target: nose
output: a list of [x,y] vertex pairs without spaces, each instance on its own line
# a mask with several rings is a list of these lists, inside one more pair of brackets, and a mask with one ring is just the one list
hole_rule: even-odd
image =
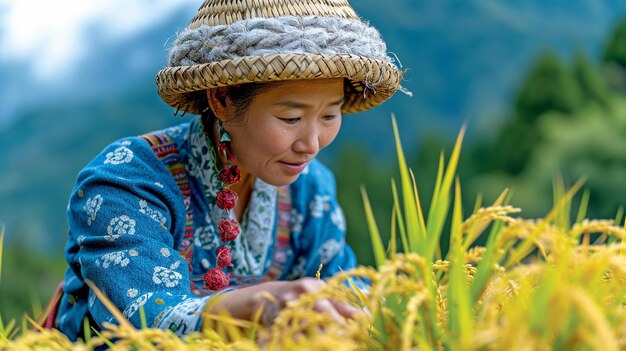
[[320,147],[320,143],[319,138],[320,137],[318,128],[313,126],[308,126],[307,128],[303,128],[299,134],[297,139],[293,145],[293,149],[295,152],[308,154],[311,155],[316,155],[319,151]]

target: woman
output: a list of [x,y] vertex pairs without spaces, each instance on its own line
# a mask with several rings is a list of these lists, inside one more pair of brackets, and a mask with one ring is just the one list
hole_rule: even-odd
[[[82,336],[85,317],[96,330],[114,318],[86,283],[91,280],[132,323],[140,326],[139,309],[143,307],[149,327],[168,328],[180,335],[201,329],[203,311],[211,313],[223,308],[236,317],[249,319],[269,294],[276,303],[264,309],[263,322],[270,324],[283,304],[319,287],[324,283],[313,278],[322,263],[321,276],[326,278],[356,265],[354,254],[345,243],[345,219],[337,202],[333,175],[314,157],[337,136],[343,113],[359,112],[378,105],[396,93],[402,74],[386,54],[386,47],[377,30],[362,22],[346,1],[225,1],[206,0],[186,30],[180,33],[169,54],[169,66],[157,74],[158,91],[163,100],[182,113],[201,115],[186,124],[141,136],[122,139],[110,145],[79,174],[68,208],[70,230],[66,253],[68,264],[56,326],[73,340]],[[317,308],[338,318],[350,318],[355,312],[354,308],[326,300],[317,303]],[[214,305],[206,303],[218,293],[221,297]]]

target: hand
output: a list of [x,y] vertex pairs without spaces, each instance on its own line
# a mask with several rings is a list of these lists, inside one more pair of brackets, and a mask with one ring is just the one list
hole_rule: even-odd
[[[239,289],[222,294],[217,302],[209,306],[209,314],[224,309],[228,311],[231,316],[242,319],[251,320],[258,309],[263,307],[261,322],[266,325],[271,325],[282,309],[286,307],[290,301],[298,299],[302,294],[314,292],[324,286],[325,282],[312,278],[303,278],[293,281],[273,281]],[[354,307],[331,299],[319,299],[314,306],[314,310],[322,313],[326,313],[342,324],[346,318],[353,318],[361,312]]]

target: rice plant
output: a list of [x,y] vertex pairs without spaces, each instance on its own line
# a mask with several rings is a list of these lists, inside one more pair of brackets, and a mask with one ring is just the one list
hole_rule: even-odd
[[[478,201],[470,215],[464,219],[460,180],[455,177],[463,136],[462,129],[447,164],[442,153],[429,209],[423,208],[413,176],[407,166],[395,125],[393,121],[400,172],[399,182],[391,185],[394,202],[389,244],[385,248],[365,190],[363,197],[377,267],[360,267],[331,278],[322,289],[290,303],[268,329],[254,321],[239,321],[224,315],[205,315],[204,330],[181,339],[168,331],[133,327],[105,297],[98,293],[100,298],[118,319],[118,324],[107,324],[103,331],[86,334],[84,342],[71,343],[59,332],[39,329],[36,322],[26,318],[20,335],[14,336],[15,324],[4,327],[0,320],[0,350],[46,349],[61,350],[89,350],[105,345],[115,350],[370,350],[613,350],[626,349],[626,250],[621,212],[612,220],[589,220],[585,215],[589,193],[583,193],[574,221],[570,216],[574,196],[583,184],[579,181],[568,191],[560,178],[554,181],[554,208],[543,218],[531,220],[520,217],[520,209],[508,205],[509,196],[506,190],[488,207]],[[319,298],[330,298],[362,308],[363,313],[350,320],[338,321],[328,315],[315,312],[314,305]],[[443,254],[439,243],[442,236],[450,236],[449,251]]]

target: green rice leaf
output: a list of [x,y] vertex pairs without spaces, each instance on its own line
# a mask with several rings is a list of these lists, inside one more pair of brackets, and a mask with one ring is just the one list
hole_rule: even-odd
[[379,231],[377,226],[375,220],[367,194],[365,188],[361,186],[361,190],[365,208],[365,212],[366,220],[370,233],[371,241],[375,259],[377,267],[382,267],[385,261],[385,251]]
[[477,303],[482,293],[485,289],[492,275],[495,268],[495,264],[499,261],[498,253],[497,241],[501,231],[504,226],[504,223],[500,221],[496,221],[493,225],[488,236],[486,248],[481,261],[477,266],[477,272],[470,288],[470,300],[473,306]]
[[[555,220],[555,224],[559,227],[565,230],[571,227],[571,223],[570,219],[571,207],[571,201],[566,201],[561,208],[557,213]],[[565,196],[565,185],[562,174],[556,175],[553,180],[553,189],[554,205],[558,204],[561,199]]]
[[387,257],[394,259],[396,255],[397,251],[397,247],[396,228],[396,209],[395,211],[396,204],[394,204],[392,210],[391,226],[390,231],[390,239],[388,244],[387,253]]
[[12,338],[15,333],[14,332],[15,325],[16,323],[14,319],[10,320],[6,326],[5,325],[0,315],[0,336],[3,340],[8,341]]
[[83,321],[84,340],[87,344],[90,342],[91,338],[91,330],[88,318],[84,318]]
[[424,217],[418,192],[417,184],[416,183],[414,174],[412,170],[409,170],[414,196],[417,212],[416,216],[418,223],[418,227],[421,233],[427,233],[426,227],[426,223]]
[[114,343],[110,340],[104,337],[99,331],[92,327],[90,329],[101,339],[99,340],[103,340],[104,342],[108,347],[109,348],[113,348],[115,347]]
[[409,251],[409,245],[406,231],[401,209],[400,203],[398,197],[397,189],[395,181],[392,178],[392,189],[394,208],[398,225],[400,232],[403,248],[403,252],[408,253]]
[[472,306],[469,297],[469,288],[464,269],[464,252],[462,249],[461,227],[462,223],[462,209],[460,183],[457,178],[455,185],[455,195],[452,219],[452,227],[450,249],[450,259],[448,297],[449,327],[453,337],[457,339],[459,343],[459,349],[467,349],[471,343],[473,328]]
[[476,198],[474,207],[472,213],[474,213],[480,209],[482,205],[482,193],[478,193]]
[[144,329],[148,328],[145,312],[143,305],[139,307],[140,324],[142,329]]
[[[427,227],[428,239],[427,260],[431,260],[435,255],[439,242],[450,204],[450,194],[456,173],[458,162],[460,156],[461,146],[465,131],[465,126],[463,126],[458,135],[449,161],[442,179],[438,176],[436,189],[434,194],[429,213]],[[444,166],[440,160],[440,167],[439,174]]]
[[444,174],[445,164],[445,157],[443,151],[440,152],[438,167],[437,170],[437,174],[435,180],[434,190],[432,195],[431,204],[429,215],[429,219],[432,211],[432,204],[437,203],[440,193]]
[[[618,209],[618,210],[614,219],[614,223],[618,224],[622,222],[622,220],[624,213],[624,208],[620,206]],[[0,248],[1,250],[1,246]]]
[[546,323],[547,315],[550,311],[549,305],[550,299],[553,295],[555,288],[561,283],[559,271],[557,268],[548,268],[543,275],[531,302],[529,323],[532,331],[541,332]]
[[[587,210],[589,202],[590,194],[590,193],[589,189],[585,189],[585,190],[582,195],[577,214],[575,223],[580,223],[585,219]],[[620,221],[616,221],[617,224]]]
[[419,253],[423,255],[426,248],[422,243],[424,240],[426,233],[420,232],[416,214],[417,212],[416,204],[414,198],[414,193],[411,184],[408,168],[402,148],[395,116],[392,115],[392,122],[395,139],[402,189],[402,196],[405,214],[406,226],[409,246],[411,252]]

